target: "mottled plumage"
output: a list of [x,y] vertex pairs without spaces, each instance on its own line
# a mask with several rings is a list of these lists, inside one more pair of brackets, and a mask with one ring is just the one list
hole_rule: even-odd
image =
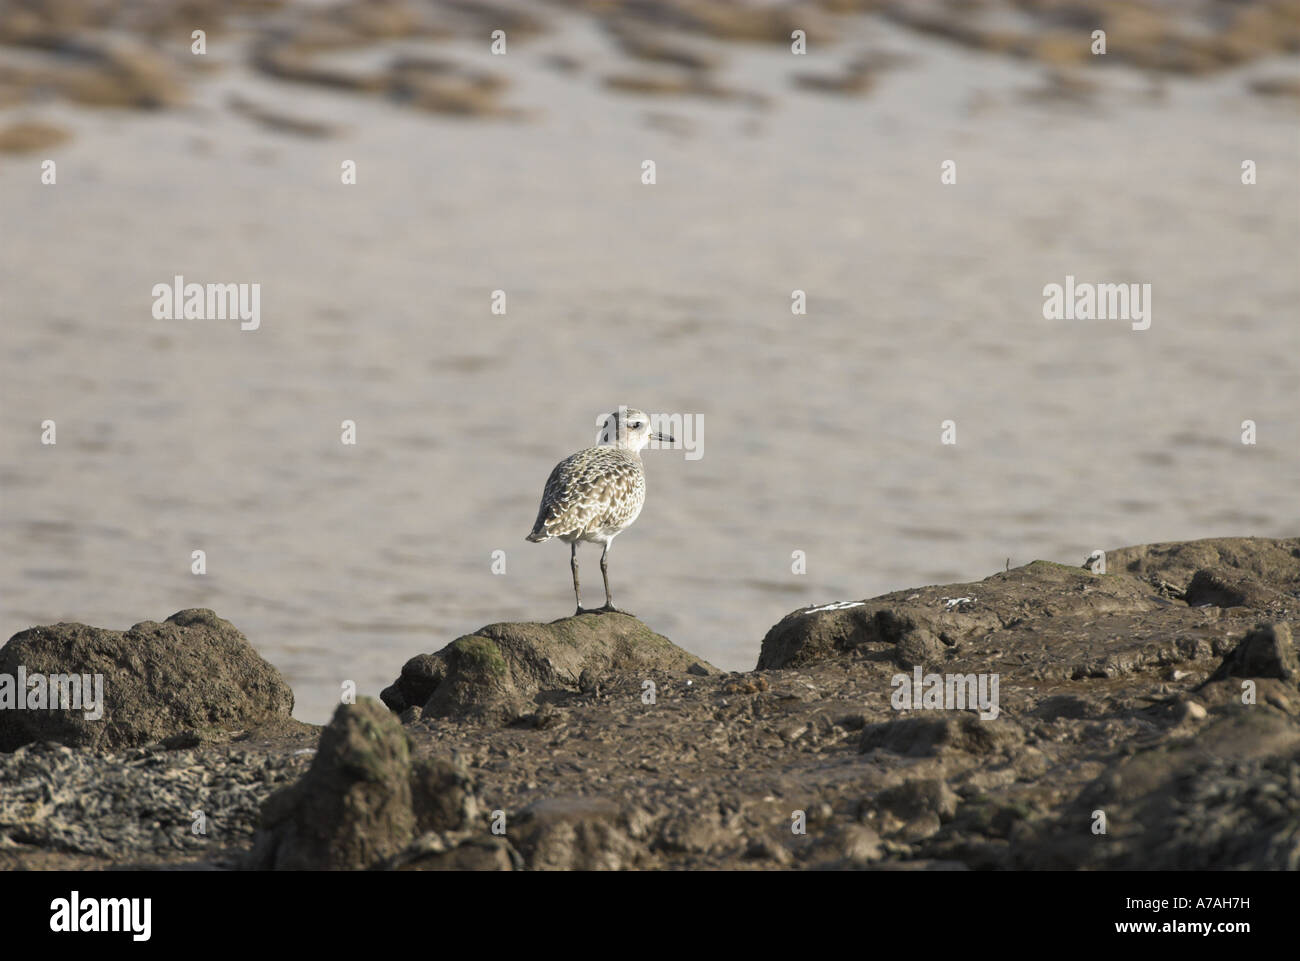
[[586,448],[562,461],[553,470],[546,484],[535,525],[527,539],[538,543],[557,536],[567,541],[578,539],[598,542],[616,534],[635,520],[643,506],[645,494],[644,472],[640,456],[634,452],[609,446]]
[[606,434],[613,444],[584,449],[560,462],[552,471],[547,481],[534,527],[527,540],[539,543],[556,537],[571,545],[571,563],[578,613],[582,613],[576,553],[578,541],[589,541],[602,544],[601,566],[606,594],[605,612],[614,610],[607,577],[607,556],[612,539],[638,517],[645,500],[645,481],[640,452],[652,439],[673,443],[673,438],[651,431],[648,416],[640,410],[620,407],[607,424]]

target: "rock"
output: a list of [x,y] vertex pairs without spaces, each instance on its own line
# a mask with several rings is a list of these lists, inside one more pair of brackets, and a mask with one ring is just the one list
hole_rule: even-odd
[[709,673],[717,670],[675,645],[633,617],[621,614],[585,614],[548,623],[504,623],[490,625],[456,640],[435,654],[417,656],[406,663],[399,678],[380,695],[386,704],[397,713],[422,703],[425,717],[475,718],[510,722],[536,709],[536,695],[549,691],[596,691],[599,679],[617,673],[640,673],[650,671],[686,672],[695,667]]
[[871,642],[882,643],[880,627],[876,623],[876,609],[861,602],[836,607],[831,610],[802,610],[791,613],[769,630],[763,641],[757,666],[760,671],[796,666],[829,658],[841,653],[854,651]]
[[323,732],[312,766],[300,781],[268,798],[247,866],[259,869],[295,870],[386,869],[415,870],[510,870],[522,863],[506,841],[487,832],[473,779],[462,757],[411,759],[409,738],[396,718],[376,700],[363,698],[353,705],[341,705]]
[[630,838],[631,822],[619,805],[610,800],[580,797],[561,797],[534,802],[522,811],[518,819],[518,826],[509,832],[529,868],[537,870],[621,870],[635,867],[646,855],[645,847]]
[[[1071,867],[1098,870],[1300,870],[1300,844],[1296,844],[1295,825],[1300,818],[1300,798],[1293,788],[1300,776],[1300,724],[1265,706],[1238,707],[1199,728],[1194,736],[1144,749],[1111,765],[1059,814],[1028,829],[1013,847],[1013,866],[1025,868]],[[1090,832],[1098,811],[1106,814],[1107,830],[1104,839]]]
[[896,754],[914,756],[933,755],[942,752],[958,751],[978,755],[991,755],[1023,742],[1023,734],[1017,726],[1005,719],[981,720],[973,714],[959,713],[954,716],[912,717],[870,725],[864,728],[859,743],[859,751],[864,753],[879,747]]
[[511,722],[523,716],[533,704],[517,687],[500,648],[492,638],[479,635],[470,635],[458,639],[438,653],[444,658],[446,674],[424,706],[424,716],[479,718]]
[[1179,703],[1177,711],[1180,722],[1195,722],[1204,720],[1208,717],[1208,713],[1205,707],[1196,701],[1187,700]]
[[1225,608],[1244,607],[1259,610],[1266,609],[1273,605],[1285,605],[1287,595],[1266,586],[1250,575],[1234,571],[1200,569],[1195,574],[1185,590],[1183,599],[1191,607],[1212,606]]
[[434,832],[474,831],[482,829],[482,815],[472,779],[463,760],[458,756],[450,760],[436,758],[420,759],[413,763],[410,777],[413,809],[416,816],[416,827],[421,833]]
[[815,841],[809,851],[811,866],[823,869],[856,869],[879,860],[884,854],[883,844],[877,832],[868,826],[854,823],[837,826]]
[[929,666],[957,651],[963,643],[1015,624],[1059,623],[1060,618],[1096,619],[1100,615],[1119,612],[1143,613],[1167,603],[1154,595],[1149,584],[1135,577],[1094,574],[1079,568],[1037,560],[1029,565],[993,575],[980,582],[922,588],[915,591],[900,591],[869,600],[846,602],[792,612],[770,629],[763,641],[757,669],[764,670],[802,666],[850,653],[890,655],[901,667]]
[[876,804],[907,822],[924,814],[934,814],[938,820],[949,821],[955,816],[959,801],[958,795],[950,789],[944,780],[936,778],[911,779],[882,792],[876,798]]
[[446,675],[446,661],[442,656],[431,654],[420,654],[408,660],[401,670],[400,676],[392,685],[381,692],[380,699],[394,711],[400,714],[411,708],[419,708],[421,712],[436,688]]
[[1293,684],[1300,682],[1300,659],[1289,627],[1286,623],[1258,624],[1224,659],[1219,668],[1211,675],[1206,684],[1232,677],[1253,678],[1275,678]]
[[1107,553],[1109,569],[1149,578],[1157,577],[1178,585],[1188,585],[1197,571],[1206,570],[1247,575],[1256,581],[1277,590],[1292,592],[1300,587],[1300,537],[1280,539],[1260,538],[1213,538],[1182,542],[1161,543],[1116,549]]
[[403,871],[451,870],[458,871],[508,871],[522,868],[522,860],[505,839],[490,835],[468,836],[458,834],[428,833],[421,836],[384,864],[385,869]]
[[907,822],[898,834],[899,839],[908,843],[913,843],[935,836],[941,829],[942,823],[938,815],[931,810],[918,814]]
[[263,808],[262,824],[254,843],[252,865],[260,869],[291,870],[363,869],[374,866],[402,850],[415,837],[417,822],[412,803],[410,743],[398,720],[374,700],[365,697],[354,704],[341,704],[324,732],[310,770],[298,783],[271,796]]
[[708,817],[694,812],[669,818],[660,828],[658,844],[665,851],[704,854],[737,843],[734,835],[720,827],[716,817]]
[[881,855],[881,842],[875,831],[863,825],[852,824],[842,827],[838,833],[837,840],[845,858],[857,863],[868,863],[879,859]]
[[511,726],[529,728],[539,730],[554,728],[563,724],[563,714],[550,703],[542,703],[535,712],[520,716],[511,722]]
[[752,860],[771,860],[782,866],[790,864],[793,858],[788,849],[781,845],[765,837],[747,840],[743,857]]
[[946,655],[946,646],[932,631],[912,625],[897,641],[894,653],[895,662],[904,669],[911,669],[918,666],[924,668],[928,665],[934,665]]
[[726,694],[738,695],[762,693],[770,689],[769,682],[763,676],[741,675],[731,677],[723,684],[722,692]]
[[777,733],[780,738],[787,743],[791,743],[797,740],[805,734],[808,730],[808,724],[800,722],[791,722],[780,726],[777,730]]
[[203,743],[203,739],[199,732],[192,730],[187,730],[161,740],[161,746],[167,750],[176,750],[191,749],[199,746]]
[[834,718],[833,723],[847,731],[861,731],[868,722],[867,716],[863,713],[856,712],[838,716]]
[[[684,651],[665,666],[638,649],[619,651],[617,630],[644,631],[635,620],[582,621],[583,637],[547,634],[576,625],[511,625],[470,635],[471,643],[412,659],[393,688],[406,728],[372,702],[347,708],[324,740],[303,725],[218,733],[199,725],[177,726],[158,743],[113,754],[40,742],[0,756],[0,870],[234,866],[276,862],[401,870],[618,869],[819,869],[928,870],[1171,868],[1298,869],[1294,825],[1300,814],[1300,691],[1291,644],[1300,618],[1248,606],[1192,608],[1178,596],[1202,569],[1229,584],[1248,579],[1291,603],[1290,542],[1230,540],[1108,552],[1108,559],[1134,554],[1150,571],[1110,563],[1105,574],[1040,561],[966,585],[926,587],[868,601],[801,611],[787,621],[800,666],[702,675]],[[997,676],[1000,716],[986,722],[952,702],[896,705],[891,694],[911,645],[935,640],[943,647],[942,664],[926,664],[921,674],[946,674],[944,692]],[[430,701],[492,712],[513,723],[488,730],[423,712]],[[862,630],[861,640],[838,645],[829,637],[835,629]],[[655,705],[641,699],[647,677],[659,686]],[[1091,833],[1097,809],[1107,814],[1107,835]],[[206,816],[207,836],[190,833],[196,810]],[[804,812],[805,835],[789,831],[796,811]],[[403,731],[412,745],[401,762]]]
[[161,624],[145,620],[122,633],[69,622],[16,633],[0,651],[0,703],[5,703],[5,674],[16,681],[20,666],[29,680],[35,675],[102,675],[104,706],[101,720],[86,719],[84,710],[0,710],[0,750],[11,751],[22,744],[46,740],[105,751],[148,744],[183,735],[187,742],[202,734],[216,735],[270,725],[292,725],[293,694],[277,670],[258,655],[244,636],[232,625],[205,608],[179,611]]

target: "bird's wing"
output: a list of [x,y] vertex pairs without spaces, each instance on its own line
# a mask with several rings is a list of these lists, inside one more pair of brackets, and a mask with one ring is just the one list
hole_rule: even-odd
[[548,478],[533,533],[545,533],[553,536],[619,525],[624,512],[619,509],[629,493],[635,490],[639,475],[634,466],[612,448],[593,448],[573,455],[558,464]]

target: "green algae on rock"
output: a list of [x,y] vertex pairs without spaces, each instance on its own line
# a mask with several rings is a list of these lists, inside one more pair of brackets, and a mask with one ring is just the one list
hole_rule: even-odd
[[612,673],[650,670],[705,673],[716,670],[627,614],[609,613],[572,616],[548,623],[495,623],[455,640],[435,654],[416,655],[404,666],[400,677],[380,695],[386,705],[399,714],[416,707],[425,715],[452,718],[480,718],[512,721],[537,709],[537,696],[549,691],[578,691],[582,675],[599,678]]

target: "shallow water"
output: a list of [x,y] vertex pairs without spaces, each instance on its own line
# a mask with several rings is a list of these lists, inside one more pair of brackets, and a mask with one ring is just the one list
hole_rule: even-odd
[[[704,417],[703,458],[647,451],[648,503],[610,555],[615,600],[676,642],[725,668],[752,668],[765,630],[790,609],[929,583],[974,579],[1039,557],[1079,564],[1092,548],[1218,535],[1294,536],[1299,518],[1300,213],[1294,109],[1247,93],[1244,73],[1166,83],[1163,99],[1148,97],[1145,78],[1113,70],[1095,107],[1033,102],[1034,68],[913,40],[876,25],[865,37],[916,54],[860,101],[793,90],[788,54],[729,46],[725,82],[774,96],[771,108],[607,93],[596,79],[620,61],[591,28],[577,24],[511,54],[515,105],[536,111],[530,121],[449,121],[366,99],[270,84],[233,67],[205,86],[191,109],[148,117],[51,107],[76,135],[57,151],[58,186],[41,187],[33,158],[0,160],[0,364],[0,637],[39,623],[74,620],[115,628],[204,605],[235,623],[294,686],[301,719],[324,721],[346,680],[374,695],[409,658],[493,620],[560,618],[573,609],[565,546],[523,542],[553,463],[592,440],[594,416],[619,404]],[[150,288],[178,273],[193,281],[261,283],[262,329],[241,333],[236,321],[154,320]],[[1153,325],[1138,333],[1125,321],[1044,321],[1043,285],[1078,280],[1153,285]],[[221,107],[232,91],[345,127],[343,138],[318,141],[269,134]],[[682,137],[646,124],[647,111],[691,118],[696,132]],[[585,58],[576,77],[541,65],[556,50]],[[581,554],[589,599],[598,599],[597,549]],[[359,184],[339,185],[341,160],[357,160]],[[338,442],[343,419],[358,422],[358,446]],[[942,160],[958,162],[958,185],[939,184]],[[57,421],[58,445],[41,446],[39,424]],[[1239,183],[1244,158],[1257,161],[1259,184]],[[639,184],[644,158],[657,161],[658,184]],[[808,292],[808,315],[790,313],[794,288]],[[1257,422],[1258,445],[1240,444],[1242,420]],[[193,549],[207,551],[207,575],[189,573]],[[488,310],[496,288],[509,296],[505,317]],[[939,444],[945,419],[957,422],[957,445]],[[792,575],[792,551],[806,551],[807,574]],[[506,551],[506,574],[492,574],[493,551]]]

